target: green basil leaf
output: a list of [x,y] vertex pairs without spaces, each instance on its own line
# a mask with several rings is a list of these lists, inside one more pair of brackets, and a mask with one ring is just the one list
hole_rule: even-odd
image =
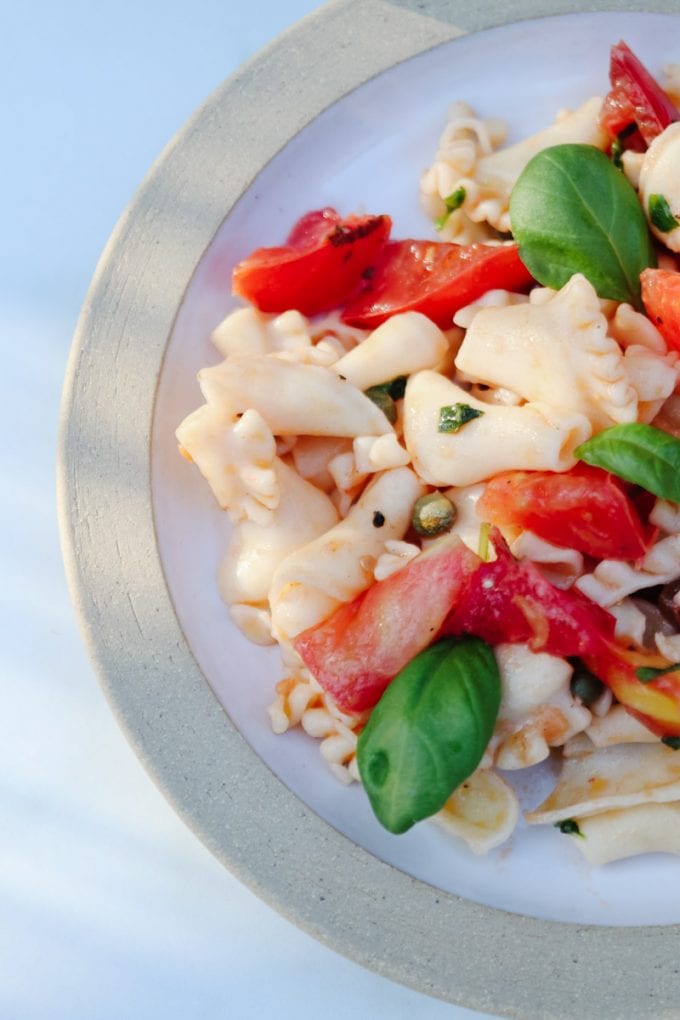
[[648,203],[649,217],[654,226],[659,230],[664,233],[670,232],[680,225],[679,221],[673,214],[667,200],[663,195],[657,194],[650,194]]
[[633,187],[601,151],[591,145],[565,144],[544,149],[532,158],[518,179],[511,194],[510,215],[514,237],[519,245],[521,259],[535,278],[543,285],[559,290],[575,273],[581,273],[589,280],[600,297],[628,302],[642,309],[639,278],[642,270],[657,263],[646,219]]
[[499,707],[501,690],[499,670],[491,647],[478,638],[466,637],[460,639],[443,639],[420,653],[392,680],[371,715],[358,740],[357,758],[360,775],[375,814],[384,827],[394,833],[402,833],[418,821],[439,812],[453,791],[477,768],[492,735]]
[[653,426],[641,423],[631,423],[614,426],[599,433],[575,449],[575,456],[590,464],[601,468],[625,480],[643,488],[660,498],[674,502],[680,502],[680,441],[668,433]]
[[561,821],[554,823],[554,827],[558,828],[561,833],[578,836],[582,838],[585,838],[579,827],[578,823],[573,819],[566,819]]

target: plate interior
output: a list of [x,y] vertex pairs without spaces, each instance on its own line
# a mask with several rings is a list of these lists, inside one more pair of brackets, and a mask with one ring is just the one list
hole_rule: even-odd
[[[200,476],[179,457],[173,432],[183,417],[202,402],[195,373],[219,358],[209,341],[210,332],[235,304],[230,295],[230,268],[255,247],[280,243],[297,217],[310,209],[330,204],[342,212],[387,212],[394,218],[393,237],[432,237],[432,229],[418,206],[418,177],[432,159],[451,101],[467,100],[480,115],[505,118],[513,142],[550,123],[558,110],[606,91],[609,46],[623,37],[656,74],[665,62],[680,61],[676,17],[664,15],[603,13],[572,15],[517,23],[455,40],[392,68],[337,102],[296,137],[261,172],[228,216],[199,264],[178,315],[166,353],[157,396],[152,445],[153,504],[163,568],[180,623],[207,680],[238,729],[264,761],[307,805],[365,849],[409,874],[481,904],[547,920],[610,925],[670,924],[680,921],[680,902],[667,895],[678,869],[674,858],[658,855],[616,863],[599,870],[590,869],[568,839],[550,827],[532,828],[520,825],[509,844],[479,858],[432,824],[422,823],[403,836],[391,836],[376,823],[360,786],[344,787],[330,773],[319,754],[317,742],[298,730],[277,737],[270,731],[266,709],[280,675],[278,650],[254,647],[234,628],[217,592],[216,571],[228,543],[229,526]],[[540,802],[551,783],[550,769],[540,768],[511,775],[528,806]]]

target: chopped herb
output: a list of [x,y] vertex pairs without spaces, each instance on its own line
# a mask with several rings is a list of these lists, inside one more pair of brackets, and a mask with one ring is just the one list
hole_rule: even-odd
[[680,668],[680,663],[675,663],[668,666],[659,668],[647,667],[640,667],[635,670],[636,677],[643,683],[648,683],[663,675],[674,672]]
[[389,393],[393,400],[403,399],[404,396],[407,382],[408,381],[407,376],[401,375],[392,380],[389,384]]
[[491,528],[491,524],[487,522],[483,522],[480,527],[478,546],[478,555],[484,562],[488,562],[489,552],[489,536]]
[[380,409],[391,424],[394,425],[397,419],[397,411],[395,403],[393,399],[387,391],[381,386],[371,387],[365,391],[365,395]]
[[663,195],[657,194],[652,194],[649,198],[648,206],[650,222],[659,230],[664,233],[670,232],[680,225],[680,221],[674,216],[667,200]]
[[383,527],[386,519],[383,513],[379,511],[374,511],[372,522],[374,527],[379,528]]
[[451,528],[456,518],[456,508],[446,496],[438,491],[421,497],[415,503],[412,515],[412,526],[417,533],[424,537],[431,537],[447,531]]
[[443,229],[451,214],[462,206],[465,200],[466,194],[465,188],[461,186],[444,199],[445,206],[446,210],[444,214],[435,221],[435,229],[439,230]]
[[554,823],[554,827],[558,828],[561,833],[571,835],[575,835],[581,838],[585,838],[580,829],[577,822],[573,819],[567,819]]
[[611,147],[610,154],[611,161],[618,169],[622,169],[622,156],[625,150],[624,141],[637,129],[637,124],[633,122],[621,131],[616,137]]
[[670,748],[674,750],[680,750],[680,736],[666,736],[661,738],[661,742]]
[[442,406],[439,411],[438,432],[451,433],[456,432],[466,424],[476,418],[482,416],[484,412],[469,405],[461,403],[457,403],[453,405]]

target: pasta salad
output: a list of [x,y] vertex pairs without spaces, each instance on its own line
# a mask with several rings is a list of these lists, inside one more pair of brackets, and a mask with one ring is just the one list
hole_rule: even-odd
[[562,769],[551,796],[524,815],[529,824],[554,825],[594,864],[649,851],[680,853],[680,287],[680,69],[667,67],[660,85],[623,41],[611,49],[610,89],[526,140],[506,146],[504,124],[454,103],[433,162],[420,181],[421,201],[434,226],[428,239],[392,239],[389,215],[342,215],[329,207],[303,215],[281,247],[259,249],[233,269],[233,289],[246,303],[220,323],[211,337],[223,360],[198,374],[204,403],[176,429],[181,453],[196,465],[233,523],[231,542],[219,572],[219,587],[234,622],[254,643],[280,645],[283,671],[269,713],[276,734],[299,725],[318,742],[322,756],[342,783],[361,782],[380,823],[397,834],[430,817],[481,854],[507,841],[520,817],[520,804],[507,774],[558,756]]

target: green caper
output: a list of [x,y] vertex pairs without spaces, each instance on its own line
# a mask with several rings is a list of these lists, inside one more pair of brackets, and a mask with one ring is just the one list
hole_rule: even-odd
[[371,387],[365,391],[365,395],[380,409],[391,424],[394,425],[397,419],[397,412],[396,405],[394,400],[383,386]]
[[439,492],[434,492],[419,498],[415,503],[412,516],[412,526],[419,535],[426,537],[431,537],[450,530],[456,518],[456,508],[446,496]]
[[576,698],[587,708],[599,699],[604,690],[604,684],[579,661],[577,659],[574,663],[574,669],[570,683],[570,688],[572,696]]

